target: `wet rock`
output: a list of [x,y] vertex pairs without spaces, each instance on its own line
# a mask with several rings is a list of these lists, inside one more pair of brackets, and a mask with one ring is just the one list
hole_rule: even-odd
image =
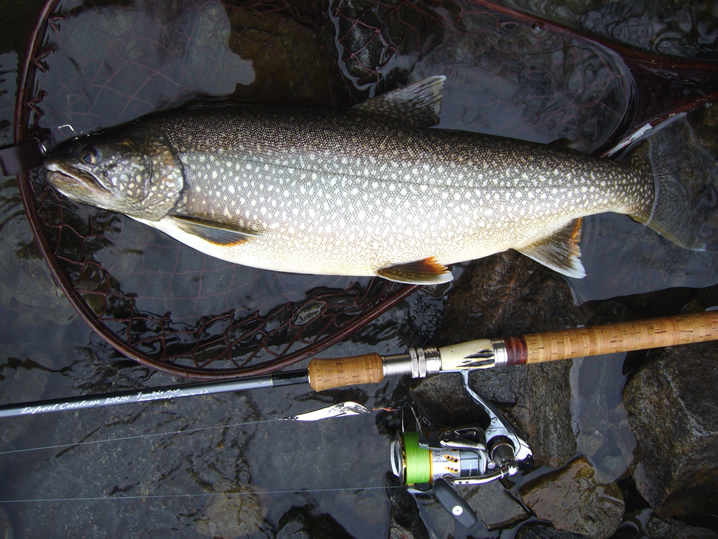
[[517,532],[515,537],[519,539],[577,539],[582,538],[585,536],[565,531],[559,530],[547,524],[533,522],[522,526]]
[[264,519],[267,511],[266,504],[263,504],[257,489],[251,485],[241,484],[234,485],[228,482],[220,483],[221,492],[210,499],[202,510],[202,514],[196,525],[197,532],[207,537],[217,537],[230,538],[246,536],[260,531],[264,525]]
[[625,508],[620,489],[614,484],[597,484],[595,477],[595,471],[585,457],[579,457],[563,468],[541,476],[524,484],[520,490],[524,503],[536,514],[537,518],[551,522],[557,529],[594,537],[610,537],[621,523]]
[[262,12],[243,9],[228,9],[231,26],[229,42],[230,49],[243,59],[251,61],[257,77],[247,86],[237,85],[233,98],[239,100],[255,100],[265,104],[290,104],[306,106],[317,106],[338,101],[345,105],[346,96],[334,95],[337,88],[343,88],[340,73],[336,66],[336,61],[326,54],[322,37],[306,25],[301,24],[281,13],[272,11]]
[[564,463],[576,453],[576,439],[573,429],[570,405],[571,399],[571,389],[568,381],[571,365],[571,361],[564,361],[526,366],[522,368],[522,389],[516,404],[509,414],[518,425],[528,440],[533,452],[535,464],[555,467]]
[[473,401],[464,388],[462,378],[459,374],[447,374],[449,375],[434,376],[423,380],[414,388],[410,392],[412,402],[418,414],[428,420],[433,428],[466,426],[470,425],[487,426],[480,424],[488,419],[480,406]]
[[388,519],[388,507],[386,506],[385,499],[376,496],[374,491],[355,492],[350,490],[339,492],[335,499],[336,503],[340,504],[346,507],[361,521],[371,526],[380,526]]
[[348,539],[352,537],[341,525],[328,514],[323,514],[315,515],[311,507],[306,506],[304,507],[294,507],[280,517],[278,531],[276,537],[279,539],[287,538],[298,539],[304,538],[329,539]]
[[629,422],[636,440],[635,463],[632,473],[637,489],[656,511],[663,517],[704,512],[712,513],[718,505],[718,408],[715,402],[715,389],[718,385],[718,348],[713,342],[659,350],[649,356],[655,359],[637,373],[627,384],[624,394],[624,403],[629,415]]
[[683,537],[689,537],[693,539],[706,539],[718,537],[718,533],[714,531],[694,526],[672,519],[664,519],[654,514],[646,524],[644,532],[647,537],[654,538]]
[[487,529],[491,530],[511,526],[522,520],[528,518],[528,514],[519,502],[509,495],[501,483],[496,481],[481,486],[461,489],[462,494]]
[[387,494],[389,498],[391,506],[391,514],[389,534],[390,539],[429,539],[429,533],[425,525],[420,516],[415,499],[405,488],[395,488],[399,486],[398,479],[392,474],[387,474]]

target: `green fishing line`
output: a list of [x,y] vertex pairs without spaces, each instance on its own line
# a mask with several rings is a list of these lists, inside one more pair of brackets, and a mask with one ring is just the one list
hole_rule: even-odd
[[418,442],[419,436],[419,432],[406,432],[403,434],[406,465],[406,484],[412,484],[429,483],[431,480],[431,459],[430,452],[427,448],[420,447]]

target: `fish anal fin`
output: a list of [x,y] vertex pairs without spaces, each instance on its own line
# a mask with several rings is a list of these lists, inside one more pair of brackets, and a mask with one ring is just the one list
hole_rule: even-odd
[[171,218],[176,226],[184,232],[200,238],[212,244],[227,247],[241,244],[255,237],[261,236],[261,233],[241,227],[190,216],[174,215]]
[[433,76],[367,100],[353,107],[353,110],[371,114],[392,122],[399,122],[403,125],[409,125],[413,127],[431,127],[437,125],[440,120],[439,116],[443,97],[443,86],[446,76]]
[[392,281],[410,284],[435,285],[450,282],[453,278],[451,271],[445,266],[441,264],[433,257],[429,257],[422,260],[391,266],[377,270],[377,275]]
[[581,254],[579,246],[582,219],[578,218],[549,236],[530,245],[517,250],[526,256],[555,271],[572,278],[583,278],[586,274],[580,259]]

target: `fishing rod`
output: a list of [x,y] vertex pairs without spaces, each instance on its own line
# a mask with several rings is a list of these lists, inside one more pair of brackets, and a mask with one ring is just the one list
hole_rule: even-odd
[[440,348],[409,348],[406,353],[382,356],[376,353],[340,358],[314,358],[306,369],[296,370],[233,380],[165,386],[146,390],[133,390],[111,393],[2,405],[0,409],[0,418],[172,399],[176,398],[300,384],[308,384],[316,391],[351,385],[381,382],[385,376],[404,375],[420,378],[444,372],[468,372],[475,369],[520,365],[718,340],[718,311],[708,311],[700,313],[681,315],[638,321],[523,335],[496,339],[480,339]]

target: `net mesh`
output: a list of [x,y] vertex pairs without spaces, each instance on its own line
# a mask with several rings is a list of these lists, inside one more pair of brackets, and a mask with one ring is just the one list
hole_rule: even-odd
[[[590,151],[606,144],[618,131],[631,107],[624,66],[608,50],[471,2],[347,1],[245,1],[119,2],[48,2],[39,19],[21,82],[16,118],[17,140],[44,129],[53,143],[130,120],[155,110],[173,107],[194,98],[226,96],[236,101],[275,105],[348,106],[413,79],[444,73],[448,78],[441,125],[545,142],[563,138],[588,141]],[[263,373],[299,361],[347,336],[411,293],[414,289],[379,279],[305,276],[266,272],[211,259],[121,215],[71,204],[47,186],[42,169],[19,177],[30,223],[58,282],[81,315],[118,351],[152,367],[183,376],[214,378]]]

